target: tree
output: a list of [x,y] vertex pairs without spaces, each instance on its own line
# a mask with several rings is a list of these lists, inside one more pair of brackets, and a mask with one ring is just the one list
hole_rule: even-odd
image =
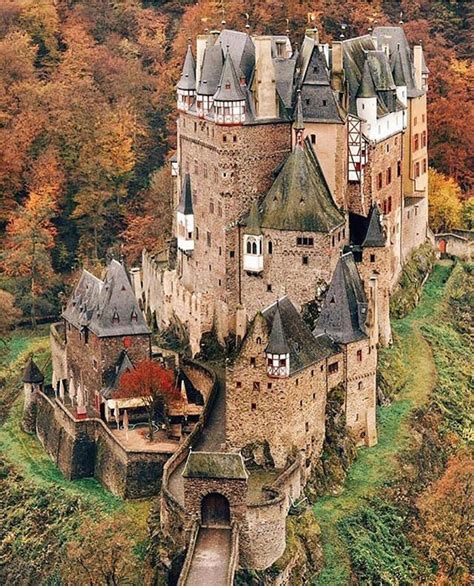
[[119,390],[114,394],[114,398],[140,398],[147,412],[149,428],[149,440],[153,441],[154,430],[153,424],[158,415],[166,424],[168,407],[170,403],[175,402],[180,400],[180,394],[175,384],[175,379],[173,371],[166,369],[161,365],[151,360],[146,360],[137,364],[136,368],[123,374],[120,379],[119,384]]
[[54,246],[56,230],[52,223],[56,210],[57,188],[51,185],[30,193],[24,206],[21,206],[7,226],[5,247],[1,258],[1,265],[7,276],[15,277],[15,282],[20,291],[20,306],[30,313],[32,326],[36,328],[37,323],[38,309],[47,306],[45,295],[55,284],[56,278],[51,259],[51,251]]
[[446,231],[461,226],[461,217],[462,205],[460,199],[461,191],[459,185],[451,178],[433,169],[429,169],[429,191],[430,195],[429,202],[429,223],[432,230],[437,233]]
[[0,290],[0,354],[7,345],[7,338],[12,327],[13,327],[20,317],[21,313],[14,305],[14,296],[10,293],[1,289]]
[[416,533],[416,539],[430,560],[436,563],[438,570],[438,584],[469,584],[469,568],[474,540],[472,530],[474,466],[473,460],[466,454],[461,453],[450,460],[442,477],[429,488],[419,499],[417,503],[420,517],[420,523]]
[[115,586],[135,583],[138,567],[137,560],[133,553],[133,541],[134,529],[133,525],[125,520],[117,521],[108,518],[104,518],[95,523],[89,519],[83,523],[77,533],[77,538],[69,542],[63,564],[62,573],[66,583],[72,586],[81,586],[85,584],[92,586]]

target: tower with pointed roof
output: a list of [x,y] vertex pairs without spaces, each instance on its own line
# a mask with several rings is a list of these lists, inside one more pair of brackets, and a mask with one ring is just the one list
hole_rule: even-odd
[[181,194],[176,214],[177,218],[177,241],[178,249],[186,253],[191,252],[194,248],[194,217],[192,199],[191,182],[189,173],[185,173],[184,182],[181,190]]
[[185,111],[189,110],[194,101],[196,94],[196,87],[195,64],[194,57],[193,57],[191,44],[189,42],[181,76],[177,86],[177,95],[178,99],[177,104],[178,109],[181,109]]
[[36,393],[43,390],[44,376],[34,361],[32,356],[30,356],[25,365],[22,378],[23,383],[24,399],[22,426],[23,430],[28,433],[36,433]]

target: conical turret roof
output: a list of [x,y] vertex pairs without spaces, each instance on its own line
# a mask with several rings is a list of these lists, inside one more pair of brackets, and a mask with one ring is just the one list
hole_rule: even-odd
[[31,356],[30,356],[25,366],[23,373],[23,377],[22,379],[24,383],[28,383],[39,384],[44,382],[44,376],[36,364]]
[[370,69],[369,62],[367,58],[364,63],[363,72],[361,80],[357,93],[357,98],[371,98],[376,97],[376,92],[374,83]]
[[217,91],[214,97],[214,101],[241,101],[245,100],[245,96],[240,86],[240,84],[229,50],[227,51]]
[[344,217],[337,207],[333,199],[316,155],[307,137],[303,144],[303,148],[294,149],[289,155],[276,179],[264,199],[262,204],[261,227],[270,228],[281,230],[305,231],[327,233],[343,224]]
[[195,62],[192,52],[191,45],[189,43],[180,79],[178,83],[177,88],[181,90],[196,90]]
[[245,230],[245,234],[254,235],[261,235],[260,214],[258,208],[257,202],[255,200],[251,206],[250,211],[248,216]]
[[401,50],[397,49],[394,60],[392,69],[392,73],[394,81],[397,86],[407,86],[403,71],[403,67],[401,57],[400,51]]
[[178,211],[186,215],[193,215],[192,195],[190,174],[186,172],[185,176],[178,207]]
[[289,354],[290,350],[288,343],[284,334],[280,310],[278,302],[275,313],[273,317],[273,322],[268,344],[265,352],[271,354]]
[[369,216],[369,222],[366,235],[364,241],[362,242],[362,246],[367,247],[381,247],[385,246],[386,238],[382,228],[380,211],[378,206],[374,205],[371,210]]

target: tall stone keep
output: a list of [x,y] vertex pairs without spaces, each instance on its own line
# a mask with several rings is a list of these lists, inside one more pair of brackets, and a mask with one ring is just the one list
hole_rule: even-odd
[[30,356],[25,366],[23,374],[24,403],[22,423],[23,430],[28,433],[35,433],[36,429],[36,396],[38,391],[43,391],[44,376],[36,364],[31,356]]

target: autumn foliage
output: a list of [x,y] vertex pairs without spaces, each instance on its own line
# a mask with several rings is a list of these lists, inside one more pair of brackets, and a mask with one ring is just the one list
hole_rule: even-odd
[[174,401],[180,401],[180,394],[176,387],[174,372],[165,368],[158,363],[151,360],[146,360],[137,364],[136,368],[124,373],[121,377],[119,383],[119,389],[114,394],[114,398],[137,398],[142,400],[143,405],[147,411],[149,427],[150,440],[153,440],[153,423],[158,416],[161,421],[167,422],[167,413],[169,405]]

